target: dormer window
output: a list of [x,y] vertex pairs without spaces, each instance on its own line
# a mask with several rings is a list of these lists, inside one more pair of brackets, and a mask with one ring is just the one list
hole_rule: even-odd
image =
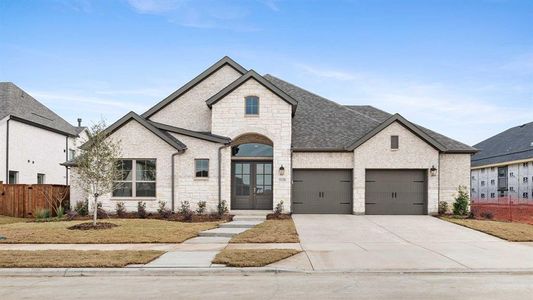
[[258,115],[259,113],[259,97],[255,96],[247,96],[245,99],[245,114],[248,115]]

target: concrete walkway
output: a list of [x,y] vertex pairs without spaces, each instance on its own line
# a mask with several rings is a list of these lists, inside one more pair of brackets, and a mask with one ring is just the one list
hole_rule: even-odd
[[[200,232],[198,237],[187,240],[177,248],[173,249],[151,262],[143,266],[147,268],[215,268],[226,267],[223,265],[219,265],[211,263],[217,254],[227,246],[229,241],[233,236],[245,231],[254,226],[262,222],[266,219],[266,215],[242,216],[236,215],[232,222],[224,223],[217,228]],[[130,267],[138,267],[138,265],[134,265]]]
[[365,216],[343,215],[293,215],[304,252],[269,266],[284,269],[330,271],[375,271],[398,270],[428,271],[435,270],[456,271],[479,270],[533,270],[533,246],[508,242],[495,237],[429,216]]

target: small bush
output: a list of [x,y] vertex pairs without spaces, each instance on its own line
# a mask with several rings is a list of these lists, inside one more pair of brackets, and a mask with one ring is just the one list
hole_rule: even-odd
[[126,212],[125,203],[123,202],[117,202],[116,205],[116,215],[120,217],[125,216]]
[[468,215],[469,199],[469,195],[467,190],[465,186],[459,186],[458,189],[458,194],[453,205],[453,211],[454,215],[460,215],[464,216]]
[[107,218],[109,217],[107,211],[104,210],[102,202],[97,202],[97,217],[100,218]]
[[481,212],[480,216],[485,219],[492,220],[494,217],[493,213],[491,212]]
[[439,215],[443,215],[447,213],[448,211],[448,203],[445,201],[439,201],[438,206],[438,213]]
[[58,219],[60,219],[64,217],[65,213],[65,209],[61,206],[59,206],[56,212],[56,215]]
[[178,213],[183,216],[185,220],[191,220],[192,218],[193,213],[191,209],[190,210],[190,205],[189,201],[182,201],[179,208]]
[[199,201],[197,204],[198,208],[196,209],[196,213],[199,214],[204,214],[206,212],[207,206],[207,202],[205,201]]
[[50,209],[37,209],[34,215],[37,220],[45,220],[50,218],[51,217],[51,213]]
[[138,201],[137,209],[137,213],[139,218],[146,218],[147,214],[146,209],[146,203],[145,203],[142,201]]
[[84,201],[78,201],[75,206],[75,208],[74,210],[81,216],[87,216],[88,214],[88,201],[86,200]]
[[274,210],[274,214],[279,215],[283,213],[284,209],[284,202],[282,199],[281,201],[277,203]]
[[166,208],[166,201],[164,201],[160,200],[159,202],[158,200],[158,212],[161,217],[166,218],[171,217],[169,216],[173,213],[172,212],[171,210]]
[[229,211],[227,204],[228,203],[224,200],[223,200],[221,201],[220,201],[217,207],[217,211],[219,216],[221,216],[228,213]]

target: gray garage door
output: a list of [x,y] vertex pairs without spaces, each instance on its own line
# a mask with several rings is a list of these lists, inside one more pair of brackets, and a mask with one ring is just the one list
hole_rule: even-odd
[[293,179],[292,212],[297,213],[334,214],[348,214],[352,212],[352,170],[293,170]]
[[426,202],[427,197],[426,170],[366,170],[366,177],[365,208],[365,213],[369,215],[415,215],[426,214],[427,208]]

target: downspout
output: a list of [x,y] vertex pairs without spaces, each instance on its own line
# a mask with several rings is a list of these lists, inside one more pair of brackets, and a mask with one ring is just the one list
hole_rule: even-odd
[[184,151],[180,151],[173,153],[171,156],[171,201],[171,208],[172,212],[174,212],[175,206],[175,162],[175,156],[182,153]]
[[229,146],[229,143],[223,145],[218,148],[218,207],[222,206],[221,205],[222,200],[221,197],[222,193],[221,188],[221,171],[222,173],[221,160],[222,162],[221,153],[222,149],[223,149]]
[[10,116],[8,116],[8,118],[6,122],[6,131],[7,129],[6,136],[6,159],[5,182],[7,185],[9,182],[9,126]]
[[[68,162],[69,160],[68,155],[69,155],[68,138],[70,137],[66,136],[66,145],[65,149],[66,155],[66,160],[64,161]],[[67,166],[65,166],[66,178],[66,185],[70,184],[69,183],[69,167]]]

